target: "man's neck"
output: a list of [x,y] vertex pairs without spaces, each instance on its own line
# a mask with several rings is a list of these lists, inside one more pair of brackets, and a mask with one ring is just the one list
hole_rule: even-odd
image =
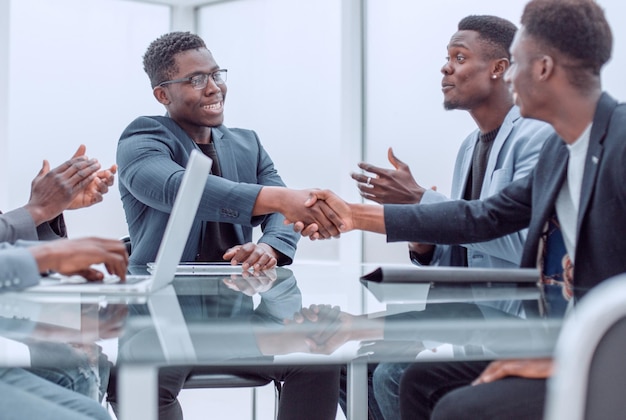
[[198,144],[207,144],[211,143],[212,137],[212,127],[199,127],[194,125],[186,124],[180,122],[175,120],[179,126],[183,129],[194,142]]
[[560,100],[556,99],[555,104],[561,104],[561,106],[555,106],[553,114],[548,122],[552,125],[559,136],[568,144],[573,144],[593,121],[598,102],[602,93],[600,89],[584,94],[563,96]]
[[513,101],[508,90],[505,92],[501,92],[498,94],[492,95],[491,100],[487,101],[479,106],[468,111],[476,123],[481,133],[487,133],[496,129],[501,126],[503,122],[513,105]]

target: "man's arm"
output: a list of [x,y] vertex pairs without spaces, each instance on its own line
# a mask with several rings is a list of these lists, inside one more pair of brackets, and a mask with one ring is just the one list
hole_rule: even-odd
[[[170,212],[184,172],[184,167],[172,159],[172,155],[180,156],[191,151],[180,150],[182,144],[160,123],[150,118],[142,117],[134,121],[123,133],[118,146],[117,154],[120,182],[138,201],[165,214]],[[278,212],[288,217],[298,217],[292,220],[303,220],[309,223],[319,223],[320,231],[326,237],[339,235],[339,231],[329,217],[333,214],[325,204],[306,209],[303,204],[310,194],[310,190],[292,190],[277,186],[263,186],[256,184],[231,181],[222,177],[209,176],[198,210],[198,219],[249,226],[260,223],[262,219],[253,217]]]
[[[311,192],[312,196],[305,204],[312,205],[318,200],[324,200],[342,222],[341,232],[348,232],[355,229],[387,234],[388,242],[400,242],[405,241],[450,244],[457,244],[490,240],[526,228],[530,222],[531,212],[531,201],[533,174],[510,185],[498,194],[483,201],[468,201],[460,200],[428,205],[387,205],[383,206],[348,203],[329,190],[319,190]],[[293,228],[306,236],[315,231],[315,227],[298,221]]]
[[31,215],[27,210],[22,207],[0,215],[0,242],[15,243],[18,239],[31,240],[37,240],[38,238],[37,228],[35,225]]
[[85,146],[81,145],[72,158],[58,167],[51,170],[48,162],[44,161],[42,168],[31,184],[31,193],[28,203],[24,206],[0,216],[0,242],[8,242],[13,243],[19,239],[30,240],[44,240],[57,239],[66,236],[65,226],[62,214],[64,210],[89,206],[102,200],[102,195],[108,191],[108,187],[113,183],[116,166],[98,172],[100,166],[96,159],[88,159],[85,155]]
[[34,258],[32,254],[27,248],[14,246],[7,243],[0,243],[0,292],[15,290],[20,290],[38,284],[41,276]]

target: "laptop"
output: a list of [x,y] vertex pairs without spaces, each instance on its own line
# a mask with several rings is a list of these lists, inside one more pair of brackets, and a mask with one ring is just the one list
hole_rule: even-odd
[[197,211],[212,164],[212,159],[194,149],[191,154],[168,221],[157,255],[153,269],[150,274],[140,275],[128,275],[126,282],[121,282],[114,276],[105,277],[105,282],[87,282],[80,276],[53,276],[41,280],[40,284],[23,291],[29,293],[72,293],[105,295],[112,294],[145,294],[161,289],[172,282],[183,252]]
[[[238,275],[242,275],[242,267],[239,265],[234,266],[229,263],[231,262],[180,262],[176,269],[176,276],[199,276]],[[155,268],[155,263],[150,261],[147,265],[147,272],[153,272]],[[254,270],[251,268],[247,271],[252,274]]]

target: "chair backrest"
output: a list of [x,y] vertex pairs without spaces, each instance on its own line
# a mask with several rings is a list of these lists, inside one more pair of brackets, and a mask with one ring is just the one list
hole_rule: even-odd
[[130,238],[129,234],[124,236],[119,239],[124,243],[128,256],[130,256],[132,251],[132,246]]
[[556,370],[554,376],[549,380],[545,420],[570,419],[622,419],[626,409],[626,272],[608,280],[597,286],[584,297],[566,321],[559,337],[555,351]]

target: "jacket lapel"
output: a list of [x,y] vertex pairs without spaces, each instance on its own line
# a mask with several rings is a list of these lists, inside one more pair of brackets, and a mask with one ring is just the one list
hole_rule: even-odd
[[[240,181],[237,168],[237,162],[235,157],[235,153],[232,147],[232,143],[228,136],[228,129],[222,126],[212,128],[212,138],[220,164],[220,169],[222,174],[222,178],[236,182]],[[233,227],[235,232],[239,239],[240,243],[244,244],[244,239],[245,237],[242,226],[238,224],[234,224]]]
[[495,170],[499,155],[500,152],[512,130],[515,121],[520,118],[519,109],[513,106],[505,118],[500,128],[492,146],[489,157],[481,190],[481,199],[488,192],[491,181],[491,176]]
[[581,192],[580,205],[578,214],[576,238],[578,236],[582,220],[587,209],[591,198],[603,152],[603,143],[613,111],[617,105],[617,102],[607,94],[603,93],[598,103],[592,126],[583,177]]
[[220,163],[220,168],[222,173],[222,177],[234,181],[239,181],[239,179],[235,157],[231,142],[229,140],[227,131],[223,129],[223,125],[212,129],[212,137]]
[[470,142],[467,146],[463,156],[463,159],[460,170],[460,175],[463,181],[457,185],[457,189],[452,192],[452,199],[463,199],[464,194],[468,180],[469,176],[469,171],[471,166],[475,145],[478,138],[479,132],[477,129],[473,137],[474,137],[474,141]]

